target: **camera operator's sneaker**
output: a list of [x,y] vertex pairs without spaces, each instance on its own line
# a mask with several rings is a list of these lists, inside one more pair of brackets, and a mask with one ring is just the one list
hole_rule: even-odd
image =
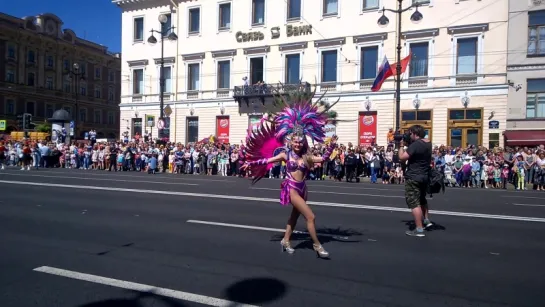
[[430,220],[424,220],[423,223],[425,229],[426,229],[434,225]]
[[413,229],[415,230],[407,231],[404,233],[409,236],[421,237],[425,237],[425,235],[423,231],[424,230],[420,231],[416,230],[418,229]]

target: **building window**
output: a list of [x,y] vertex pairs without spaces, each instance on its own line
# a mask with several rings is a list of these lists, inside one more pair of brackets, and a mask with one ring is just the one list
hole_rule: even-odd
[[11,99],[7,99],[6,104],[6,114],[12,115],[15,114],[15,100]]
[[67,81],[64,81],[64,92],[69,93],[71,92],[71,82]]
[[526,117],[529,118],[545,118],[545,79],[528,79],[527,82],[527,94]]
[[191,8],[193,9],[189,9],[189,34],[198,34],[200,31],[200,8]]
[[109,74],[108,81],[110,82],[114,82],[115,80],[115,75],[114,71],[109,71],[108,76]]
[[87,120],[87,109],[83,108],[79,110],[79,120],[82,122],[86,122]]
[[200,64],[198,63],[188,64],[188,77],[189,75],[188,82],[188,91],[197,91],[199,90],[200,70]]
[[53,77],[47,77],[46,80],[46,88],[53,91],[54,87]]
[[171,93],[172,91],[172,67],[168,66],[165,66],[162,71],[162,75],[165,81],[164,86],[163,92],[167,93]]
[[82,96],[86,96],[87,94],[86,90],[87,88],[86,84],[85,83],[81,83],[80,86],[80,93]]
[[379,0],[363,0],[363,10],[376,9],[378,9],[379,5]]
[[113,112],[108,112],[108,124],[110,125],[114,125],[115,123],[115,117]]
[[99,67],[95,68],[95,79],[101,79],[101,69],[102,68]]
[[457,40],[457,59],[456,74],[477,74],[477,60],[478,42],[478,38],[474,38],[466,38]]
[[218,73],[218,81],[217,88],[220,89],[229,89],[230,87],[230,62],[231,61],[228,60],[224,61],[219,61],[217,65]]
[[500,134],[498,133],[489,133],[489,149],[492,149],[499,145],[500,139]]
[[338,0],[323,0],[323,15],[337,15],[338,13]]
[[410,110],[412,111],[402,111],[401,121],[429,121],[433,118],[432,117],[431,111],[427,110],[422,110],[414,111]]
[[87,63],[80,63],[79,68],[79,70],[82,76],[87,76],[86,70],[87,72]]
[[63,67],[64,71],[69,71],[70,69],[70,60],[66,59],[63,62]]
[[53,115],[54,111],[54,107],[51,105],[48,104],[47,103],[45,112],[46,118],[51,118]]
[[95,110],[94,113],[94,123],[99,124],[101,123],[102,116],[100,115],[102,115],[100,110]]
[[101,98],[102,90],[100,86],[95,86],[94,91],[94,96],[95,98],[99,98],[99,99]]
[[252,25],[263,25],[265,22],[265,0],[252,0]]
[[167,21],[163,24],[161,24],[161,32],[164,37],[168,36],[172,31],[171,26],[172,28],[172,16],[169,12],[169,14],[163,14],[167,17]]
[[299,84],[300,80],[300,54],[289,54],[285,56],[285,83],[288,84]]
[[418,4],[429,4],[430,2],[430,0],[412,0],[412,3],[413,5]]
[[16,50],[15,46],[10,44],[9,46],[8,44],[8,48],[7,55],[9,59],[16,59]]
[[108,101],[114,101],[114,91],[113,87],[109,87],[108,90]]
[[53,56],[47,56],[47,67],[49,68],[53,68],[54,66],[54,60]]
[[29,113],[30,114],[35,115],[35,103],[33,102],[26,102],[26,106],[25,113]]
[[12,68],[6,70],[6,82],[13,83],[15,83],[15,72]]
[[222,30],[226,30],[231,28],[231,3],[222,3],[220,4],[219,5],[219,29]]
[[374,79],[377,75],[378,53],[378,46],[374,46],[370,47],[361,47],[360,72],[360,79],[363,80],[370,79]]
[[322,62],[321,69],[322,70],[321,75],[321,83],[330,82],[337,82],[337,50],[330,50],[328,51],[322,51],[321,57]]
[[63,109],[68,112],[69,115],[72,115],[72,108],[68,106],[64,106]]
[[29,50],[27,56],[27,62],[30,63],[35,63],[35,52],[33,50]]
[[411,63],[410,61],[409,77],[428,77],[428,71],[429,43],[425,42],[426,43],[416,43],[410,44],[410,50],[412,54]]
[[264,82],[264,58],[262,57],[255,57],[250,59],[250,81],[252,85],[254,85],[261,82]]
[[143,41],[144,35],[144,19],[143,17],[139,17],[134,19],[134,26],[133,24],[134,30],[133,28],[134,41]]
[[142,69],[134,69],[133,72],[133,94],[136,95],[142,95],[144,91],[144,70]]
[[35,86],[35,73],[28,73],[27,76],[27,85],[30,86]]
[[287,5],[287,19],[290,20],[299,20],[301,17],[301,0],[288,0]]
[[545,9],[540,11],[534,11],[528,13],[529,19],[529,27],[528,34],[529,32],[528,45],[528,55],[537,56],[545,56]]

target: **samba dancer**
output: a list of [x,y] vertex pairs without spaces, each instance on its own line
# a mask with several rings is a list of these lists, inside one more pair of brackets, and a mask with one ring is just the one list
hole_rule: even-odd
[[[312,103],[313,94],[308,97],[299,96],[292,97],[293,101],[287,102],[284,97],[279,97],[285,106],[280,113],[264,116],[257,131],[249,133],[247,140],[247,162],[240,168],[244,170],[250,167],[253,177],[253,184],[260,180],[268,171],[274,163],[286,162],[287,178],[282,182],[281,187],[280,203],[285,206],[291,203],[293,206],[291,214],[287,224],[285,234],[281,242],[282,250],[290,254],[295,252],[290,243],[290,238],[298,219],[301,214],[305,217],[307,229],[313,242],[313,248],[321,258],[328,258],[329,254],[323,247],[317,237],[315,226],[315,215],[307,203],[307,190],[305,179],[315,163],[327,162],[336,145],[337,136],[333,136],[324,154],[320,157],[313,156],[309,150],[308,138],[317,143],[324,143],[325,133],[324,128],[327,122],[331,122],[336,116],[335,112],[329,111],[334,104],[323,102],[320,97],[317,102]],[[286,151],[283,146],[286,141],[291,143],[291,149]]]

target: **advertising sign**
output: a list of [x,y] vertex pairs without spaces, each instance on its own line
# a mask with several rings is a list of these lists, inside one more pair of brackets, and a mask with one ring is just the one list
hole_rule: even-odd
[[6,125],[6,120],[0,120],[0,131],[2,131],[6,130],[7,124]]
[[324,126],[325,131],[326,139],[330,138],[334,135],[336,134],[336,126],[334,124],[330,123],[329,123]]
[[372,144],[376,144],[377,124],[377,112],[360,112],[358,120],[359,140],[359,146],[371,146]]
[[263,115],[250,115],[249,118],[249,127],[250,131],[254,131],[255,132],[258,128],[262,118],[263,118]]
[[216,136],[220,143],[229,143],[230,120],[229,116],[217,116],[216,119]]

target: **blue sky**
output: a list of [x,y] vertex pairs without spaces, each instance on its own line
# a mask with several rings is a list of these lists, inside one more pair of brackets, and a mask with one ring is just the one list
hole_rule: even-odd
[[121,10],[109,0],[5,0],[1,0],[0,12],[17,17],[32,16],[42,13],[51,13],[57,15],[64,23],[63,28],[69,28],[73,30],[77,36],[104,45],[108,47],[109,51],[116,52],[121,52]]

